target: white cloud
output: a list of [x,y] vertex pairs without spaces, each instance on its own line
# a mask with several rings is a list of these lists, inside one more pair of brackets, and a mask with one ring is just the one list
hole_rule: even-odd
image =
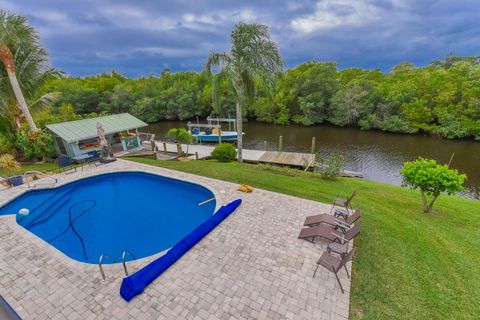
[[308,33],[320,30],[332,29],[341,26],[360,26],[369,23],[378,18],[381,14],[381,9],[365,0],[324,0],[317,3],[315,11],[312,14],[296,18],[291,21],[291,25],[295,30]]
[[175,27],[176,22],[168,17],[162,16],[159,17],[157,13],[149,12],[142,8],[126,5],[117,5],[114,7],[107,7],[99,10],[102,14],[118,26],[124,28],[141,28],[147,30],[154,30],[161,31],[170,29]]

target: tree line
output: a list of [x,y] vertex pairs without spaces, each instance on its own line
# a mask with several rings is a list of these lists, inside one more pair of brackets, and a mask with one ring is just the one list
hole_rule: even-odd
[[[480,138],[480,57],[460,57],[451,55],[423,67],[416,67],[410,63],[402,63],[395,66],[388,72],[355,68],[340,70],[335,62],[307,62],[276,76],[273,84],[255,83],[256,97],[244,107],[244,118],[283,125],[294,123],[309,126],[327,122],[339,126],[355,126],[365,130],[376,129],[389,132],[408,133],[423,132],[446,138]],[[70,104],[75,112],[81,115],[92,113],[113,113],[128,112],[149,123],[165,120],[182,120],[206,116],[212,113],[223,116],[235,114],[236,99],[228,82],[220,82],[220,102],[212,104],[212,79],[203,72],[181,72],[173,73],[166,69],[158,76],[152,75],[135,79],[129,78],[115,71],[94,76],[77,78],[71,77],[54,77],[45,85],[44,92],[58,92],[62,94],[55,105]]]

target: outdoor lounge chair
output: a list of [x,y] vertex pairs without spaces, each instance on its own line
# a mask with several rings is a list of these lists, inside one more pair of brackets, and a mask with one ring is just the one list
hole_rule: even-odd
[[360,232],[360,223],[357,221],[352,227],[347,230],[343,227],[337,226],[333,227],[329,225],[322,225],[313,227],[303,228],[297,238],[307,240],[313,242],[316,237],[320,237],[325,239],[331,242],[336,241],[340,243],[344,243],[345,241],[349,241],[356,237]]
[[346,199],[343,199],[338,197],[334,199],[330,212],[331,214],[335,207],[341,207],[341,208],[346,210],[348,216],[350,213],[349,209],[353,210],[353,208],[351,206],[351,202],[354,197],[355,197],[356,193],[356,191],[353,191],[351,195]]
[[343,221],[341,220],[337,217],[333,215],[329,214],[322,214],[310,216],[307,217],[304,223],[304,226],[312,226],[319,225],[323,223],[325,224],[329,224],[334,226],[338,224],[339,223],[345,223],[348,225],[353,225],[361,216],[361,211],[357,209]]
[[346,267],[346,263],[352,259],[355,253],[355,247],[350,252],[341,258],[336,257],[325,251],[322,255],[317,262],[317,266],[313,275],[314,278],[320,265],[327,269],[335,274],[338,283],[343,294],[344,291],[339,278],[338,273],[343,266],[346,271],[348,279],[350,276]]

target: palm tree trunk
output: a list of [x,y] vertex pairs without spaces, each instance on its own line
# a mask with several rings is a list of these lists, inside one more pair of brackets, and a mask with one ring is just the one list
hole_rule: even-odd
[[242,123],[242,112],[240,106],[240,105],[237,101],[236,108],[236,112],[237,132],[237,138],[238,158],[238,162],[243,162],[242,153],[243,144]]
[[8,76],[12,87],[18,102],[18,104],[29,126],[31,131],[34,132],[38,130],[34,122],[25,100],[21,91],[21,89],[16,77],[15,73],[9,72],[7,68],[7,70]]
[[4,45],[0,46],[0,59],[5,66],[9,79],[11,85],[21,110],[30,128],[33,132],[38,130],[29,111],[28,106],[26,102],[22,93],[21,88],[18,82],[15,71],[15,66],[13,56],[9,48]]

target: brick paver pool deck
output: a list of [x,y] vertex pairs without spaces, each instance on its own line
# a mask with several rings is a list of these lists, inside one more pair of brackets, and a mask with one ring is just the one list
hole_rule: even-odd
[[[97,167],[86,167],[85,171],[67,175],[58,174],[59,184],[104,172],[127,170],[139,170],[200,183],[212,189],[222,205],[241,197],[243,202],[239,209],[189,251],[177,262],[151,284],[144,292],[129,303],[125,302],[118,293],[123,275],[121,264],[106,265],[107,280],[103,281],[97,265],[85,264],[73,260],[16,224],[14,215],[0,216],[0,293],[23,319],[204,319],[348,319],[350,282],[343,270],[338,274],[346,291],[342,294],[333,274],[322,268],[312,277],[317,260],[327,245],[320,239],[314,244],[296,238],[306,216],[328,210],[330,205],[257,189],[251,195],[236,191],[237,185],[222,181],[127,161],[120,160],[114,163]],[[25,186],[0,191],[0,205],[25,191]],[[131,274],[160,255],[127,263]]]

